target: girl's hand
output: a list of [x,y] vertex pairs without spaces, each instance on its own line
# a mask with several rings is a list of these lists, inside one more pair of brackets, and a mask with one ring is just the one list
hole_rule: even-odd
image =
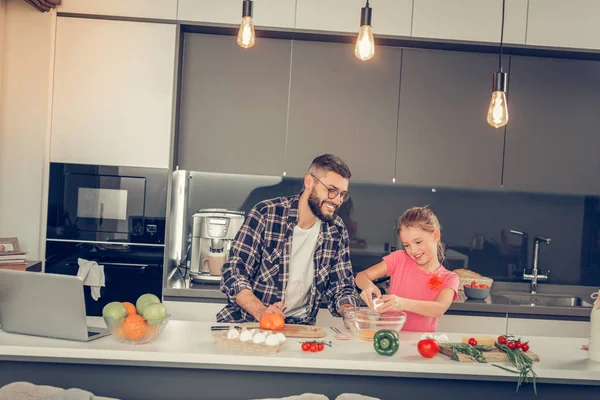
[[404,311],[407,307],[407,299],[394,295],[385,295],[381,297],[382,303],[380,307],[376,310],[380,313],[395,311]]
[[361,292],[360,296],[363,301],[367,304],[370,309],[374,310],[373,296],[371,295],[375,294],[378,299],[382,296],[380,291],[378,287],[373,284]]

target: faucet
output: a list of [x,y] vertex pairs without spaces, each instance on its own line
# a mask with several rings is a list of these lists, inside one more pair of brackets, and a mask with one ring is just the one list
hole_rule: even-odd
[[526,270],[528,262],[528,235],[526,232],[514,230],[511,229],[509,233],[521,236],[521,240],[520,253],[518,261],[518,270],[522,272]]
[[524,270],[522,279],[531,281],[531,287],[530,294],[537,294],[537,285],[538,281],[544,281],[548,279],[549,271],[544,275],[538,273],[539,253],[539,245],[541,241],[547,244],[550,244],[552,238],[539,237],[539,236],[534,239],[534,252],[533,269],[531,274],[526,274]]

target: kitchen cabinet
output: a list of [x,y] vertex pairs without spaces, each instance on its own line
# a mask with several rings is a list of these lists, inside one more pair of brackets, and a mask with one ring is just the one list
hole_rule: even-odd
[[260,39],[250,50],[238,47],[235,37],[214,35],[186,34],[184,38],[184,60],[181,92],[179,129],[177,150],[177,162],[180,169],[197,171],[281,176],[284,171],[284,160],[290,65],[291,40]]
[[294,42],[291,82],[288,137],[286,151],[286,171],[289,176],[303,177],[313,157],[326,153],[332,153],[342,158],[349,166],[353,174],[352,180],[391,183],[393,178],[401,56],[401,49],[381,46],[377,47],[375,57],[366,63],[354,57],[353,44],[310,42]]
[[598,24],[598,15],[600,15],[600,2],[596,0],[529,0],[529,8],[527,30],[527,45],[588,49],[600,49],[600,24]]
[[[412,36],[425,38],[498,43],[500,40],[501,34],[502,0],[414,0]],[[508,43],[525,44],[527,22],[527,0],[506,0],[504,41]]]
[[[365,6],[365,0],[330,0],[326,1],[316,0],[298,0],[295,28],[303,30],[311,30],[331,32],[358,32],[360,25],[361,8]],[[410,36],[411,32],[412,12],[412,0],[378,0],[370,4],[373,10],[373,17],[372,21],[374,34],[401,36]]]
[[177,0],[104,0],[100,1],[62,0],[61,5],[57,7],[58,12],[98,15],[145,18],[175,20],[177,17]]
[[504,179],[504,187],[508,189],[560,193],[583,194],[600,194],[600,136],[597,131],[600,124],[600,102],[597,91],[600,86],[600,62],[576,60],[525,57],[512,57],[508,100],[510,120],[507,126]]
[[396,183],[422,185],[432,185],[473,188],[500,188],[501,179],[504,130],[491,127],[486,122],[487,109],[491,98],[492,77],[498,66],[498,55],[411,49],[405,49],[403,55],[398,128],[396,168]]
[[[194,22],[202,22],[218,24],[231,24],[240,25],[242,17],[242,0],[206,0],[178,0],[178,20],[183,22],[187,21]],[[257,27],[274,27],[293,28],[295,16],[296,0],[262,0],[253,2],[253,16],[254,22]]]
[[170,156],[174,71],[176,40],[176,25],[92,19],[59,17],[56,30],[55,70],[53,95],[50,161],[56,162],[169,168]]

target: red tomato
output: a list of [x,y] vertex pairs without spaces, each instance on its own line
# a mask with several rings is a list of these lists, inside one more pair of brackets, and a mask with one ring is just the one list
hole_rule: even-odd
[[523,344],[521,342],[517,341],[516,343],[515,341],[515,348],[517,349],[521,349]]
[[513,350],[517,347],[516,346],[515,342],[511,341],[507,343],[508,348],[512,350]]
[[523,352],[527,352],[530,348],[530,347],[527,343],[523,343],[521,347],[521,348]]
[[301,347],[303,351],[309,351],[310,349],[310,343],[305,342],[304,344],[303,342]]
[[310,351],[313,352],[317,352],[318,350],[317,344],[313,343],[311,344],[310,345]]
[[423,339],[418,342],[418,351],[423,357],[428,358],[432,358],[438,353],[440,348],[439,344],[436,340],[432,339]]
[[322,343],[318,343],[317,346],[317,350],[319,351],[323,351],[324,349],[324,345]]
[[473,338],[471,338],[468,340],[468,344],[472,346],[476,346],[477,344],[477,340]]
[[476,281],[474,279],[471,283],[471,288],[478,288],[478,285]]
[[505,346],[508,342],[508,341],[505,336],[499,336],[497,340],[497,342],[500,344],[504,344]]

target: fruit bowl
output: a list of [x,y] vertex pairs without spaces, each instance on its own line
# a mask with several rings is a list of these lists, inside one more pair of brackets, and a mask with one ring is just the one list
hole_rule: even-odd
[[491,289],[489,288],[473,288],[465,286],[464,289],[465,296],[470,299],[483,300],[485,300],[490,294]]
[[140,318],[133,318],[129,317],[118,320],[116,320],[105,317],[103,318],[113,338],[121,343],[134,344],[143,344],[151,342],[157,337],[158,337],[167,324],[170,318],[170,315],[159,321],[148,321],[141,316],[137,315],[132,316]]
[[380,330],[391,330],[400,332],[405,323],[407,318],[406,313],[400,311],[396,312],[389,312],[380,314],[367,308],[353,308],[345,310],[344,316],[345,322],[350,330],[354,338],[367,341],[372,341],[376,332]]

